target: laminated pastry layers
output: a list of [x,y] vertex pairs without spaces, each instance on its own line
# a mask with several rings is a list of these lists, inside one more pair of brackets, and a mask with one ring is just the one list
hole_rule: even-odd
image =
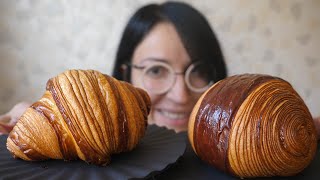
[[69,160],[80,159],[92,164],[103,165],[110,163],[112,154],[128,151],[132,150],[138,143],[140,139],[144,136],[147,125],[147,119],[151,104],[149,96],[144,90],[134,87],[130,84],[125,82],[119,81],[109,76],[93,70],[69,70],[49,80],[44,94],[41,99],[31,105],[21,117],[9,135],[7,141],[7,149],[12,153],[14,157],[32,161],[50,159],[60,159]]
[[196,154],[202,159],[218,169],[239,177],[289,176],[295,175],[308,166],[313,159],[316,152],[317,142],[317,135],[312,117],[307,107],[302,99],[288,82],[279,78],[266,75],[254,74],[243,74],[229,77],[216,83],[203,94],[195,106],[192,112],[189,123],[189,139]]

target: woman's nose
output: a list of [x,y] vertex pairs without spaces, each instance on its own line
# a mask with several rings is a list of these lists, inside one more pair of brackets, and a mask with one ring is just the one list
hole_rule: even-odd
[[190,93],[188,88],[186,84],[184,79],[184,75],[177,75],[176,77],[176,81],[174,82],[173,87],[169,90],[168,95],[168,97],[177,103],[179,103],[183,104],[184,103],[188,103],[190,97]]

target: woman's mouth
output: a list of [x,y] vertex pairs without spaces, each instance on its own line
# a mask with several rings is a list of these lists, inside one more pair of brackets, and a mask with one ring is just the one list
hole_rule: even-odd
[[186,113],[171,112],[167,111],[160,111],[161,114],[165,117],[172,120],[179,120],[188,118],[188,114]]
[[168,127],[171,129],[179,130],[183,130],[187,128],[189,117],[190,113],[186,112],[177,112],[169,111],[161,109],[162,110],[158,109],[157,112],[158,115],[155,117],[158,124],[167,126]]

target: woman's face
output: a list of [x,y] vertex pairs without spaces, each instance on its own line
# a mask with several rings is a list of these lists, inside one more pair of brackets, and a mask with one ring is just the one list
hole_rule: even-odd
[[[132,68],[131,80],[132,84],[138,87],[145,88],[148,93],[150,96],[152,103],[152,107],[149,118],[149,123],[167,127],[179,131],[187,130],[189,116],[193,107],[201,94],[199,93],[192,92],[187,86],[184,79],[184,74],[176,75],[176,79],[172,87],[165,93],[160,94],[150,90],[146,89],[143,83],[142,77],[143,75],[143,69]],[[180,38],[173,25],[169,23],[158,23],[136,48],[133,55],[132,64],[142,67],[149,67],[156,63],[166,64],[172,67],[175,72],[185,72],[186,68],[191,64],[191,60],[184,47]],[[163,73],[160,69],[155,69],[152,73],[156,74]]]

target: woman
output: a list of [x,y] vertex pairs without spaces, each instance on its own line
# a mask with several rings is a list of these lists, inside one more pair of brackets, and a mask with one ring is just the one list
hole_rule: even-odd
[[156,4],[147,5],[139,9],[130,19],[123,33],[118,50],[112,76],[120,80],[125,80],[137,86],[144,88],[149,94],[151,98],[153,107],[150,113],[149,123],[152,123],[180,131],[186,130],[189,116],[194,105],[202,93],[212,84],[217,81],[226,77],[226,68],[220,46],[215,35],[204,16],[194,8],[184,3],[178,2],[168,2],[160,5]]
[[[179,131],[187,130],[188,117],[195,103],[201,94],[208,86],[217,81],[226,77],[227,73],[226,68],[220,46],[213,32],[204,16],[192,7],[184,3],[176,2],[168,2],[160,5],[154,4],[147,5],[139,9],[130,19],[124,31],[119,46],[113,71],[113,76],[118,79],[127,81],[148,91],[152,101],[152,108],[149,119],[149,123],[167,127]],[[5,117],[9,121],[12,116],[10,126],[14,125],[15,117],[19,117],[26,108],[25,104],[15,106]],[[320,132],[320,117],[315,122],[318,132]],[[1,132],[1,122],[0,124],[0,134]]]
[[113,76],[120,80],[126,80],[136,86],[141,87],[147,91],[151,98],[152,103],[152,107],[149,118],[149,123],[167,127],[179,131],[187,130],[188,120],[193,107],[200,96],[210,85],[226,77],[226,67],[220,46],[215,35],[204,16],[192,7],[184,3],[178,2],[168,2],[160,5],[152,4],[143,7],[134,14],[129,21],[124,31],[119,47],[113,72]]

